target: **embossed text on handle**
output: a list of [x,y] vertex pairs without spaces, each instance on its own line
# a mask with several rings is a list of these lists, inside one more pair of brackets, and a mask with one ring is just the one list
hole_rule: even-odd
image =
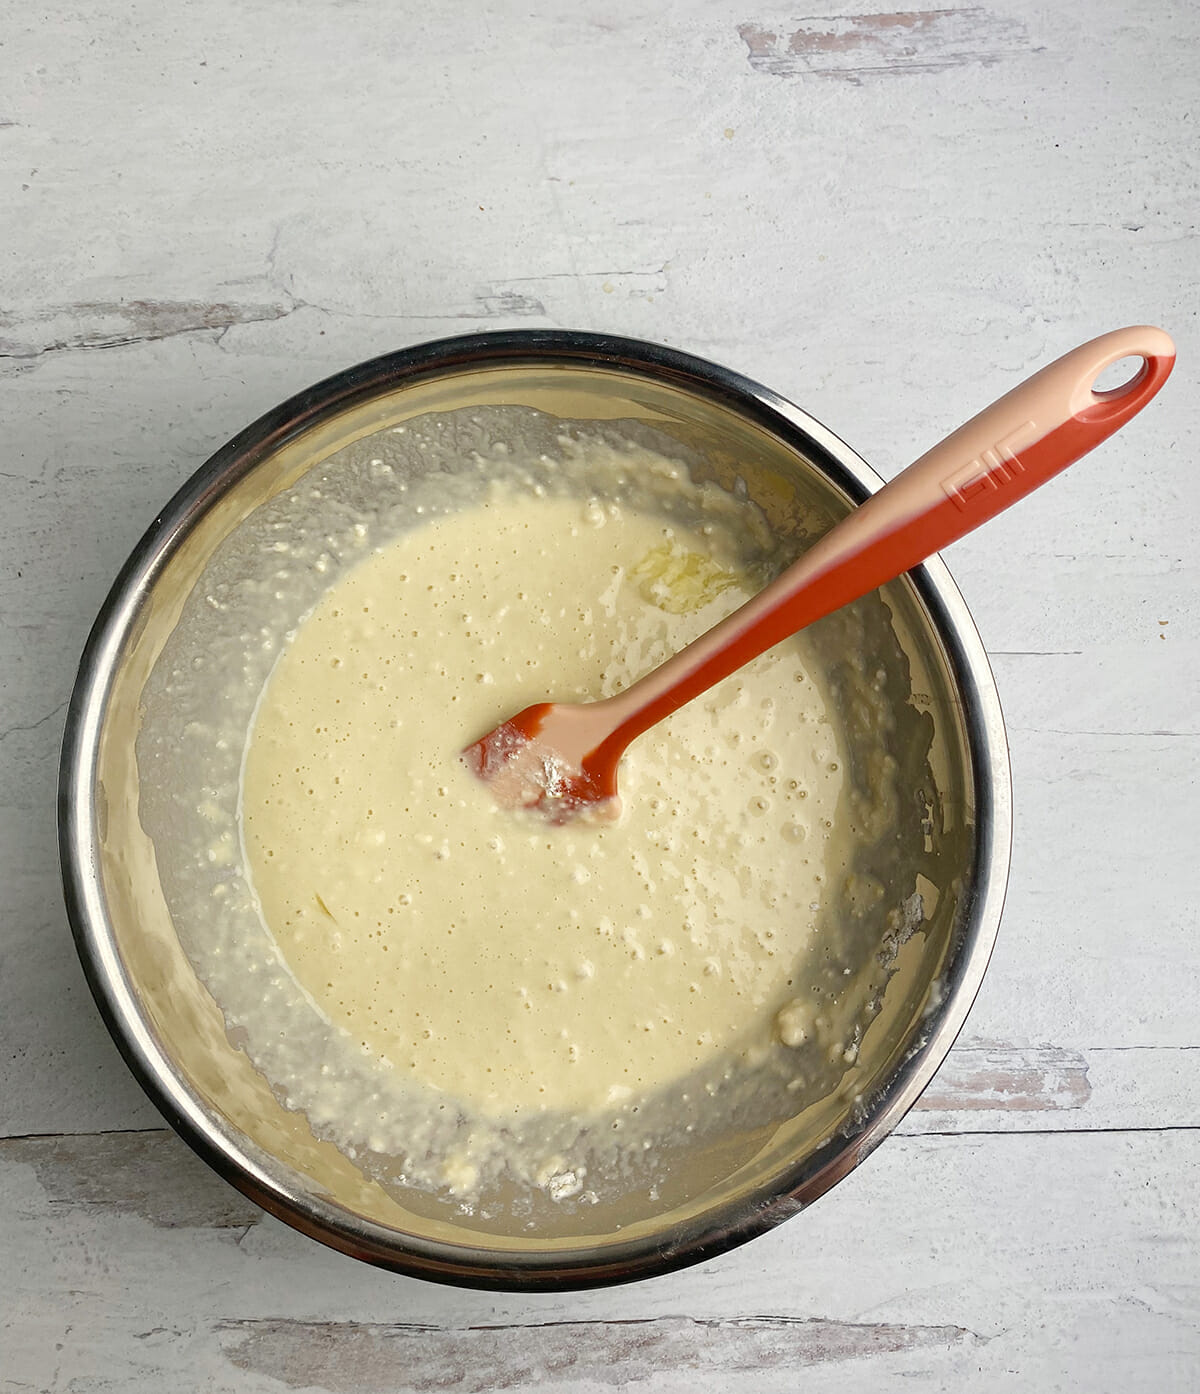
[[964,464],[957,466],[942,482],[942,488],[948,498],[961,510],[966,510],[974,499],[987,490],[998,490],[1022,472],[1023,468],[1019,458],[1019,452],[1037,438],[1038,429],[1035,421],[1027,420],[1003,438]]

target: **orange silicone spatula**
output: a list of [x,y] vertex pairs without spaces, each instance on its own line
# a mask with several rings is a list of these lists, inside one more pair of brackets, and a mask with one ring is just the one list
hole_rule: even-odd
[[[1144,326],[1116,330],[1073,350],[1027,380],[948,436],[835,526],[758,595],[657,668],[613,698],[582,704],[541,703],[524,709],[469,746],[462,754],[471,769],[489,784],[501,805],[536,807],[558,822],[586,812],[617,813],[617,763],[631,740],[787,636],[891,580],[999,513],[1097,446],[1147,404],[1168,378],[1176,358],[1173,342],[1163,330]],[[1120,359],[1142,358],[1141,369],[1127,382],[1112,390],[1094,390],[1098,375]]]

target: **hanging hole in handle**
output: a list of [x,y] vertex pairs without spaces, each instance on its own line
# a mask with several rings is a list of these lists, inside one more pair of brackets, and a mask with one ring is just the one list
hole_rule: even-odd
[[1141,355],[1126,355],[1107,365],[1099,374],[1091,386],[1095,397],[1102,401],[1111,401],[1124,396],[1139,385],[1149,371],[1149,361]]

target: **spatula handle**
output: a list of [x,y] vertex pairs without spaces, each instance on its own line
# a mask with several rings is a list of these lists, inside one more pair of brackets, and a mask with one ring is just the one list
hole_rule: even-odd
[[[1114,331],[1071,351],[1021,384],[943,440],[841,521],[760,594],[642,680],[604,704],[618,723],[610,739],[619,749],[644,730],[789,635],[898,576],[1005,509],[1094,448],[1143,408],[1166,382],[1175,361],[1175,346],[1165,331],[1143,325]],[[1125,357],[1141,357],[1143,366],[1128,383],[1107,392],[1093,390],[1101,371]]]

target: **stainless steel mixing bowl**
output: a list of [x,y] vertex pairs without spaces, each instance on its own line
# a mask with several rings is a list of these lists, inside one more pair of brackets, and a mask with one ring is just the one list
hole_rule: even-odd
[[152,825],[138,767],[137,736],[156,662],[216,550],[270,500],[352,441],[428,414],[499,405],[530,408],[576,422],[633,422],[681,445],[727,486],[747,488],[784,539],[806,520],[832,521],[879,486],[880,480],[858,456],[821,424],[765,388],[705,361],[648,344],[581,333],[533,331],[449,339],[388,355],[335,375],[272,411],[217,452],[160,513],[119,576],[87,643],[67,720],[59,808],[62,867],[70,920],[95,998],[130,1067],[174,1128],[219,1173],[259,1204],[303,1232],[359,1258],[422,1277],[485,1287],[547,1289],[610,1283],[660,1273],[719,1253],[795,1214],[858,1164],[902,1118],[945,1057],[978,990],[997,930],[1011,850],[1010,784],[1002,717],[985,654],[962,599],[940,561],[932,560],[881,592],[904,690],[900,704],[918,748],[906,818],[919,822],[924,861],[913,871],[926,893],[924,921],[913,934],[894,936],[892,973],[878,1010],[838,1088],[767,1127],[732,1118],[716,1143],[672,1158],[670,1185],[590,1213],[569,1209],[532,1232],[513,1221],[465,1215],[445,1197],[383,1184],[284,1106],[244,1053],[181,945],[151,853],[172,831]]

